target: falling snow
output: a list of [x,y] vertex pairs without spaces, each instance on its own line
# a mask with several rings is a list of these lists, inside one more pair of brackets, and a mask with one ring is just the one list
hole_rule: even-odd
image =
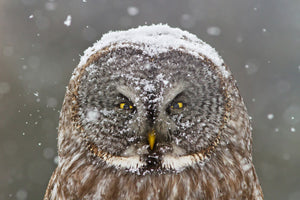
[[245,67],[247,74],[252,75],[256,73],[257,73],[258,69],[259,69],[258,65],[255,61],[251,60],[250,60],[248,61],[247,61],[244,67]]
[[212,27],[208,27],[207,29],[207,33],[212,36],[219,36],[221,33],[221,29],[219,27],[213,26]]
[[38,97],[39,96],[39,92],[37,91],[33,93],[34,95],[34,96]]
[[131,16],[135,16],[139,14],[139,9],[136,7],[130,6],[132,7],[128,7],[127,10],[128,14]]
[[293,126],[292,128],[291,126],[290,131],[294,133],[295,131],[296,133],[296,130]]
[[271,120],[274,118],[274,114],[268,114],[267,117],[270,121]]
[[64,20],[64,24],[67,26],[70,26],[71,25],[71,21],[72,19],[71,15],[68,15],[65,21]]
[[294,120],[296,118],[293,116],[291,116],[291,120]]

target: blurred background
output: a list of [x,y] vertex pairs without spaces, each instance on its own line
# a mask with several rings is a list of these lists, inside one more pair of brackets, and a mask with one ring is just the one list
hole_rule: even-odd
[[0,0],[0,199],[12,199],[23,200],[42,199],[48,182],[57,162],[57,130],[59,113],[64,96],[65,90],[72,72],[84,50],[100,38],[102,34],[112,30],[126,29],[140,25],[156,23],[164,23],[190,31],[217,49],[234,74],[253,121],[253,158],[266,200],[300,200],[300,50],[300,0],[229,0],[225,1],[213,0],[60,0]]

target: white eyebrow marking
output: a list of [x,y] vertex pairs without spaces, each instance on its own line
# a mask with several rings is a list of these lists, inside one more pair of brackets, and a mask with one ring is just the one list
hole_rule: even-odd
[[166,109],[167,106],[172,102],[175,97],[186,89],[186,84],[184,83],[180,83],[178,84],[174,87],[169,90],[165,95],[164,93],[164,100],[161,105],[161,109]]
[[131,103],[137,104],[137,100],[138,98],[133,90],[132,90],[128,87],[124,85],[118,85],[120,86],[116,86],[118,87],[116,88],[118,92],[119,92],[126,97],[131,101],[133,102]]

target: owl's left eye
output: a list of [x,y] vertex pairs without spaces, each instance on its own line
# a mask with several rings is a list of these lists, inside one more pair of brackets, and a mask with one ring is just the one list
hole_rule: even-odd
[[134,108],[132,104],[124,102],[123,102],[119,104],[119,108],[123,110],[132,110]]

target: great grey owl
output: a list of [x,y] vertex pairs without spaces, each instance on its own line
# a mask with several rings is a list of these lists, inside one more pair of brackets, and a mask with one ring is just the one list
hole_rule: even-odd
[[58,143],[59,163],[50,180],[44,199],[49,200],[59,199],[76,200],[115,200],[119,199],[138,200],[148,200],[225,199],[264,199],[252,160],[252,143],[251,128],[248,114],[233,77],[230,71],[216,51],[207,44],[188,32],[160,24],[161,25],[144,26],[124,31],[111,32],[105,35],[84,53],[78,66],[74,71],[67,89],[60,117]]

